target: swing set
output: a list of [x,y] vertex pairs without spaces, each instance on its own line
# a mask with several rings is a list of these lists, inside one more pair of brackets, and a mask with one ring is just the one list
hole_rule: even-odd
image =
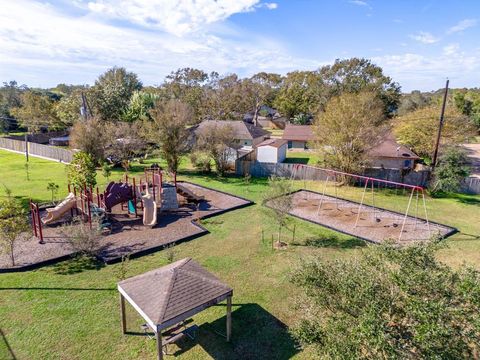
[[[341,212],[346,216],[355,216],[353,229],[362,226],[385,227],[399,228],[398,241],[401,241],[407,227],[414,231],[421,226],[428,234],[429,239],[434,233],[431,228],[427,209],[425,191],[423,187],[365,176],[300,164],[295,164],[290,173],[290,181],[303,181],[303,200],[310,200],[311,206],[317,207],[314,216],[318,218],[330,215],[339,217]],[[394,195],[399,195],[399,189],[403,195],[409,196],[404,209],[400,198],[396,197],[390,207],[403,207],[400,211],[390,210],[377,206],[378,200],[376,196],[380,191],[387,196],[394,191]],[[307,191],[307,180],[322,181],[321,191]],[[360,194],[353,188],[362,189],[359,201],[351,200],[353,194]],[[333,187],[333,195],[327,191]],[[343,188],[344,197],[339,195]],[[327,205],[333,203],[333,208]],[[422,212],[423,218],[419,217]]]

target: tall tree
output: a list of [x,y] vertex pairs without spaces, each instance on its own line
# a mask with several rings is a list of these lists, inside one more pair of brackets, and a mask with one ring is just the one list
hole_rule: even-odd
[[359,93],[345,93],[330,100],[325,106],[325,110],[318,113],[313,126],[313,131],[315,135],[315,147],[320,153],[329,167],[350,173],[359,171],[366,160],[367,151],[381,140],[387,130],[383,108],[383,104],[375,93],[367,92]]
[[73,127],[70,136],[70,145],[73,149],[77,149],[90,155],[96,164],[98,164],[102,162],[104,158],[104,152],[108,142],[106,130],[107,125],[102,121],[95,117],[96,118],[91,118],[84,121],[77,121]]
[[62,129],[64,126],[59,120],[55,111],[55,103],[49,96],[41,94],[32,90],[28,90],[21,95],[21,106],[11,109],[11,113],[15,116],[21,126],[26,128],[30,131],[34,132],[38,131],[42,127],[47,127],[52,130]]
[[136,90],[141,90],[142,84],[135,73],[129,72],[124,68],[120,67],[113,67],[100,76],[95,82],[95,84],[89,91],[91,101],[95,112],[101,120],[107,120],[111,121],[120,120],[128,107],[131,97]]
[[129,122],[134,122],[138,120],[151,120],[149,112],[154,106],[155,102],[159,99],[159,95],[155,94],[151,92],[141,91],[135,91],[130,99],[129,105],[125,112],[122,116],[122,120]]
[[398,107],[401,95],[400,86],[389,77],[384,74],[382,68],[374,64],[370,60],[362,58],[353,58],[341,60],[337,59],[333,65],[328,65],[321,68],[319,72],[322,79],[328,87],[329,91],[328,97],[337,96],[343,93],[357,93],[363,91],[367,91],[376,94],[383,103],[384,107],[384,111],[386,115],[392,115]]
[[[440,109],[441,104],[434,104],[431,105],[406,114],[406,115],[399,117],[395,120],[394,131],[399,142],[408,146],[420,156],[428,160],[432,158],[434,150],[439,123]],[[475,128],[470,118],[462,114],[454,106],[447,106],[445,113],[445,121],[442,131],[441,146],[448,145],[456,145],[468,141],[475,133]]]
[[155,106],[150,112],[154,122],[145,122],[147,135],[150,136],[150,140],[158,143],[162,157],[166,160],[169,171],[176,172],[180,162],[181,156],[185,154],[188,149],[188,139],[190,132],[187,127],[192,122],[193,112],[190,106],[177,100],[170,100],[166,101],[158,101]]
[[243,80],[243,85],[247,101],[251,103],[251,109],[254,113],[253,119],[256,126],[258,126],[258,117],[261,106],[266,105],[271,105],[280,86],[282,79],[280,75],[272,73],[261,72],[252,76],[251,78]]
[[242,120],[246,112],[252,109],[252,105],[248,100],[242,80],[235,74],[231,74],[223,76],[219,76],[218,74],[212,74],[209,83],[206,87],[206,100],[203,107],[204,108],[203,112],[206,118],[216,120]]
[[80,118],[81,98],[81,94],[77,91],[76,91],[62,97],[55,105],[55,112],[57,117],[64,127],[68,127],[73,125]]
[[193,114],[195,123],[200,122],[204,116],[204,109],[203,105],[205,101],[205,86],[209,80],[209,75],[205,72],[201,70],[193,68],[182,68],[172,71],[166,78],[165,82],[161,88],[161,96],[167,99],[177,99],[191,107]]
[[277,95],[273,103],[276,108],[285,116],[290,119],[300,114],[309,115],[318,112],[320,104],[325,103],[327,99],[325,86],[321,77],[318,71],[295,71],[287,74],[283,80]]

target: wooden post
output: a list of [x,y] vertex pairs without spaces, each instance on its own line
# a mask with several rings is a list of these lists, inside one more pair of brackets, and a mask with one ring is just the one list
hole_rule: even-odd
[[228,296],[227,299],[227,306],[226,325],[226,332],[227,342],[230,342],[231,338],[231,320],[232,300],[232,296]]
[[37,219],[38,232],[40,237],[40,244],[44,244],[43,237],[42,225],[40,216],[40,212],[39,209],[38,204],[35,204]]
[[122,334],[125,334],[126,332],[126,318],[125,305],[125,301],[124,297],[120,292],[120,301],[121,319],[121,324]]
[[159,360],[163,360],[162,342],[162,340],[161,331],[157,329],[156,333],[157,349],[157,359]]

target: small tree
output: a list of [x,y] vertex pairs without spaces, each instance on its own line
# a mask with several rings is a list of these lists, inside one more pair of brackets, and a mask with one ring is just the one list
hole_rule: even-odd
[[112,173],[112,166],[105,161],[102,164],[101,168],[102,170],[102,174],[108,181]]
[[378,143],[387,130],[385,125],[384,106],[382,102],[375,93],[363,92],[359,93],[347,93],[331,99],[325,106],[325,111],[319,113],[315,121],[313,129],[315,137],[315,145],[328,167],[351,173],[358,172],[366,160],[367,151],[373,146]]
[[302,311],[301,318],[293,333],[302,344],[313,346],[320,358],[371,359],[448,359],[475,358],[480,350],[480,311],[480,272],[464,267],[459,270],[453,270],[437,259],[436,251],[439,247],[437,241],[400,248],[388,244],[368,247],[354,258],[327,261],[320,258],[303,264],[293,273],[292,281],[303,290],[303,296],[298,297],[298,304]]
[[463,149],[456,147],[448,147],[439,159],[438,164],[435,169],[431,189],[433,193],[442,192],[455,192],[459,191],[462,182],[470,173],[470,168],[466,165],[467,161],[467,154]]
[[92,156],[87,153],[83,152],[78,152],[74,154],[72,162],[67,166],[67,175],[68,181],[72,184],[78,189],[82,189],[86,186],[92,186],[92,187],[96,185],[96,169],[94,159],[93,161]]
[[0,201],[0,249],[2,250],[10,256],[12,266],[15,266],[15,246],[17,242],[27,238],[29,233],[29,226],[28,217],[25,210],[17,200],[10,196],[5,199]]
[[236,151],[234,148],[237,144],[232,126],[226,123],[212,123],[204,127],[198,137],[196,146],[201,151],[207,153],[214,162],[218,173],[222,176],[228,171],[231,163],[236,157]]
[[52,204],[55,200],[55,196],[58,192],[59,188],[59,185],[53,182],[49,182],[51,183],[48,183],[47,188],[48,191],[51,191],[51,194]]
[[191,107],[177,100],[170,100],[166,102],[158,102],[152,110],[151,115],[153,118],[153,124],[146,122],[148,135],[152,141],[158,143],[162,157],[166,160],[169,171],[176,172],[179,165],[181,156],[185,154],[188,149],[187,142],[190,133],[187,127],[192,121],[193,115]]
[[289,213],[293,206],[292,198],[290,195],[292,188],[291,181],[277,176],[271,176],[268,182],[269,186],[267,192],[265,193],[263,202],[270,208],[267,213],[270,215],[278,227],[278,232],[277,243],[281,244],[281,236],[282,228],[286,226]]

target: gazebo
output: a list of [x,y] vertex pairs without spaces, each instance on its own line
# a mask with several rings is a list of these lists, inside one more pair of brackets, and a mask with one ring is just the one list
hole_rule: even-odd
[[168,265],[122,281],[117,284],[120,298],[122,333],[126,333],[125,299],[129,302],[133,307],[145,320],[150,328],[154,331],[156,337],[158,360],[163,359],[162,331],[183,321],[211,306],[221,302],[227,299],[226,335],[227,341],[230,341],[231,333],[231,311],[233,290],[189,257]]

